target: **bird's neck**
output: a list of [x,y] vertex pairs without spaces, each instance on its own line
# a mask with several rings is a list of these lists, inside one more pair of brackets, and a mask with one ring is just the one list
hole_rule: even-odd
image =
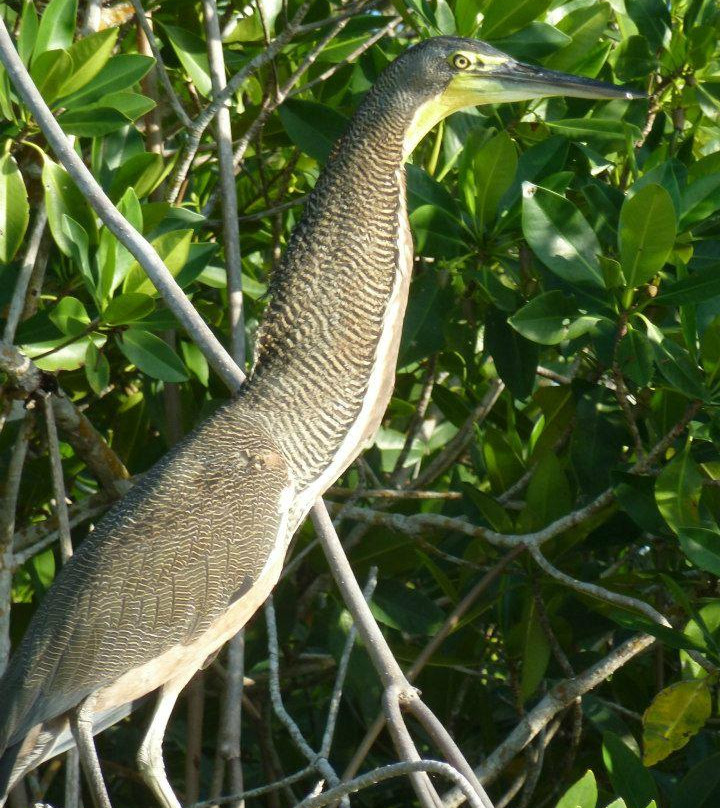
[[347,132],[334,151],[307,202],[303,218],[294,231],[275,278],[272,298],[259,333],[255,366],[243,403],[263,413],[290,463],[300,487],[320,488],[330,484],[357,454],[365,441],[374,433],[390,397],[411,270],[412,251],[405,206],[404,141],[411,113],[390,113],[371,94],[355,115]]

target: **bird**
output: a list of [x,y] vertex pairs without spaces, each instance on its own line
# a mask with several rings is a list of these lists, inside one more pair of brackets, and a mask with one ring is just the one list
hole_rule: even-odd
[[138,766],[162,808],[180,808],[162,764],[162,740],[175,700],[186,683],[251,617],[276,585],[291,538],[315,502],[360,453],[379,427],[391,394],[413,263],[413,248],[406,203],[405,164],[416,145],[439,122],[457,110],[479,105],[562,95],[593,99],[634,99],[643,95],[630,89],[522,63],[479,40],[444,36],[424,39],[391,62],[362,101],[325,164],[272,279],[271,294],[257,338],[254,365],[240,392],[174,447],[101,519],[59,574],[37,610],[0,683],[0,805],[14,783],[44,761],[77,743],[83,756],[92,755],[92,737],[126,715],[137,701],[158,690],[158,702],[138,754]]

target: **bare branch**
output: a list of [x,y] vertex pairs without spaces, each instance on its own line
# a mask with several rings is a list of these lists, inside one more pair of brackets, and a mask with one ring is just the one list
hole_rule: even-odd
[[175,91],[162,58],[154,33],[143,8],[140,0],[131,0],[138,21],[146,37],[155,60],[155,69],[171,106],[183,126],[188,127],[192,125],[192,121],[182,105]]
[[233,95],[252,73],[273,59],[280,51],[295,35],[312,3],[307,0],[298,9],[293,18],[280,35],[266,48],[249,62],[229,80],[225,87],[192,122],[188,130],[188,138],[187,143],[170,183],[167,199],[171,202],[175,200],[191,166],[205,130],[221,107],[225,105]]
[[12,578],[14,569],[12,547],[17,504],[23,467],[32,428],[33,418],[26,414],[17,435],[8,467],[4,496],[1,501],[0,516],[0,672],[6,667],[10,651],[10,637],[9,633]]
[[488,391],[480,403],[471,413],[456,434],[443,449],[414,480],[414,487],[421,488],[429,484],[453,465],[466,449],[474,438],[476,425],[482,422],[492,409],[504,389],[504,384],[499,380],[493,380]]
[[[510,761],[559,713],[574,702],[574,700],[601,684],[613,673],[654,643],[655,639],[649,635],[641,634],[629,639],[615,649],[603,659],[573,679],[566,679],[559,683],[530,711],[523,718],[502,744],[497,747],[484,763],[475,769],[475,773],[485,785],[493,782]],[[465,802],[465,796],[456,788],[443,796],[443,808],[456,808]]]
[[[238,207],[233,166],[233,153],[230,114],[227,106],[221,105],[216,112],[219,177],[222,199],[223,230],[232,345],[231,352],[236,363],[242,368],[245,364],[246,354],[243,302],[240,236],[238,222]],[[203,0],[203,4],[209,61],[213,93],[214,97],[218,97],[226,87],[225,66],[216,0]]]
[[33,271],[36,263],[47,221],[47,214],[43,204],[38,210],[19,271],[13,296],[8,311],[7,318],[2,338],[5,343],[13,344],[16,330],[25,308],[28,288]]

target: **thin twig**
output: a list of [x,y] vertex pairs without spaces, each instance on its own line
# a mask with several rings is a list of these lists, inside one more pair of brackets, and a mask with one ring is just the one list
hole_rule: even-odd
[[394,486],[400,484],[406,480],[410,470],[404,467],[417,436],[422,428],[427,410],[430,403],[437,372],[437,356],[433,355],[429,358],[423,381],[419,399],[409,425],[403,446],[396,460],[390,479],[390,484]]
[[[289,93],[287,97],[292,98],[326,81],[330,78],[338,71],[345,66],[355,61],[381,39],[388,34],[402,22],[402,17],[395,17],[365,41],[342,60],[326,70],[311,81]],[[341,17],[337,19],[342,19],[345,17]]]
[[414,480],[414,488],[420,488],[427,487],[430,483],[452,466],[463,453],[474,438],[476,426],[484,420],[492,409],[504,389],[504,384],[499,380],[493,380],[488,391],[480,403],[476,406],[458,431],[445,447]]
[[35,220],[17,278],[13,296],[8,311],[7,318],[2,338],[4,342],[12,344],[14,340],[16,330],[25,308],[28,288],[31,276],[33,272],[47,222],[47,215],[44,205],[40,205]]
[[[236,363],[243,369],[246,357],[240,238],[238,222],[238,205],[233,166],[232,134],[229,110],[226,105],[220,105],[216,114],[219,177],[222,199],[223,237],[226,268],[231,336],[231,353]],[[204,17],[213,96],[218,97],[226,86],[225,66],[216,0],[203,0]]]
[[14,567],[12,542],[13,538],[17,504],[23,467],[27,451],[28,443],[32,429],[33,418],[26,413],[16,438],[8,466],[5,487],[5,494],[1,501],[0,516],[0,673],[5,669],[10,653],[10,610],[12,583]]
[[[604,658],[573,679],[561,681],[531,710],[527,713],[511,733],[475,771],[480,780],[486,785],[494,781],[515,756],[557,715],[570,705],[576,699],[606,681],[606,679],[636,656],[646,650],[655,642],[655,638],[641,633],[629,639],[613,650]],[[465,796],[455,787],[443,796],[443,808],[457,808],[465,802]]]
[[176,93],[165,65],[153,31],[142,6],[140,0],[131,0],[138,21],[146,37],[155,60],[155,70],[162,84],[168,101],[183,126],[188,127],[192,125],[192,121],[182,105]]
[[167,198],[171,203],[175,200],[191,166],[205,130],[215,116],[219,108],[225,105],[236,91],[252,73],[273,59],[280,51],[295,35],[311,4],[310,0],[306,0],[297,10],[292,20],[270,45],[253,58],[229,80],[223,91],[216,95],[213,99],[192,122],[187,133],[187,143],[170,182]]

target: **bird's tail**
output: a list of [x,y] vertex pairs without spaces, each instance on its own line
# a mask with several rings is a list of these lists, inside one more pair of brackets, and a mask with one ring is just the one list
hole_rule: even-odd
[[4,749],[0,757],[0,808],[4,805],[8,794],[12,774],[20,749],[22,741]]

